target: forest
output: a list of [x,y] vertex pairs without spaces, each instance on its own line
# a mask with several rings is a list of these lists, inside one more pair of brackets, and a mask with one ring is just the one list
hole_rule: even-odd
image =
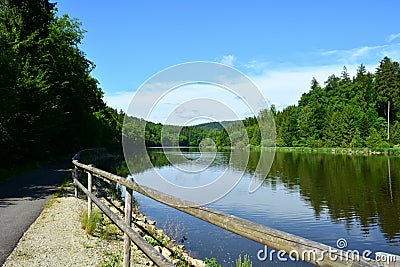
[[106,106],[103,100],[103,92],[99,86],[99,82],[90,75],[95,66],[93,62],[89,61],[79,47],[85,33],[82,29],[78,20],[69,18],[67,15],[57,16],[56,5],[45,0],[33,0],[29,1],[11,0],[0,1],[0,149],[0,159],[1,165],[8,166],[28,161],[32,159],[37,160],[48,159],[55,156],[68,154],[85,147],[98,146],[115,146],[119,144],[124,114]]
[[[172,145],[193,146],[214,144],[220,149],[229,149],[232,144],[237,148],[268,146],[297,147],[397,147],[400,143],[400,64],[385,56],[374,73],[369,73],[363,65],[359,66],[355,76],[351,78],[345,66],[340,77],[332,75],[321,85],[316,79],[312,80],[309,92],[303,94],[298,103],[278,111],[272,106],[270,110],[261,111],[257,117],[250,117],[241,121],[180,127],[163,125],[127,116],[125,128],[123,125],[125,114],[107,106],[103,98],[104,94],[97,80],[90,75],[95,66],[79,48],[85,33],[79,21],[66,15],[58,16],[56,5],[45,0],[21,1],[17,0],[2,0],[0,6],[0,166],[12,166],[28,159],[40,160],[73,153],[81,149],[97,146],[121,149],[121,134],[128,136],[135,142],[144,142],[148,146]],[[270,113],[275,117],[276,135],[271,133],[265,134],[273,125],[263,125],[263,121],[269,121]],[[388,111],[390,126],[390,136],[388,139],[387,126]]]
[[[364,147],[377,148],[395,147],[400,144],[400,71],[399,63],[385,57],[379,64],[374,74],[367,71],[364,65],[359,66],[355,77],[350,77],[345,66],[340,77],[333,75],[329,76],[322,87],[316,79],[312,79],[310,91],[302,95],[297,105],[289,106],[281,111],[275,112],[275,120],[277,132],[277,146],[288,147],[329,147],[360,148]],[[390,129],[388,137],[388,130],[387,120],[388,116]]]
[[[399,63],[385,56],[374,73],[368,72],[364,65],[360,65],[355,76],[351,78],[345,66],[340,77],[333,75],[329,76],[322,87],[314,77],[309,92],[303,94],[297,104],[289,106],[278,112],[272,104],[270,110],[264,110],[256,117],[249,117],[241,121],[224,123],[224,127],[214,123],[189,127],[183,127],[179,134],[171,134],[178,129],[168,126],[161,139],[162,124],[146,124],[146,144],[152,146],[160,146],[162,138],[167,139],[166,145],[177,144],[187,146],[197,146],[204,137],[213,140],[218,149],[254,147],[267,147],[275,145],[279,147],[318,147],[361,148],[379,148],[400,147],[400,68]],[[272,125],[265,125],[261,127],[263,123],[270,121],[269,115],[274,117],[276,131],[276,135],[271,132]],[[138,127],[132,122],[126,129]],[[135,136],[134,131],[123,133],[130,136]],[[389,135],[388,132],[388,117],[389,119]],[[135,120],[138,126],[139,120]]]
[[[378,63],[379,65],[374,73],[368,72],[363,64],[359,66],[355,76],[351,78],[345,66],[339,77],[331,74],[322,86],[315,78],[312,79],[309,92],[303,94],[297,104],[289,106],[278,112],[272,104],[270,111],[274,118],[276,130],[275,144],[279,147],[312,147],[319,148],[323,147],[354,148],[387,148],[400,146],[400,64],[386,57]],[[273,145],[270,140],[263,144],[260,143],[260,117],[246,118],[242,122],[247,132],[248,140],[247,146],[254,147]],[[231,146],[226,130],[222,130],[215,141],[219,148]],[[235,138],[240,128],[237,123],[226,127],[230,137]],[[236,140],[234,146],[243,146],[243,142]],[[388,116],[389,118],[389,135],[388,132]],[[243,131],[239,136],[244,136]]]

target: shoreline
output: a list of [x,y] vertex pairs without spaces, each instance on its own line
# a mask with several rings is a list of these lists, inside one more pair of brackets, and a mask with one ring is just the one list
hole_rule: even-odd
[[400,148],[323,148],[301,147],[276,147],[276,151],[281,152],[293,152],[316,153],[324,153],[333,154],[364,155],[400,155]]

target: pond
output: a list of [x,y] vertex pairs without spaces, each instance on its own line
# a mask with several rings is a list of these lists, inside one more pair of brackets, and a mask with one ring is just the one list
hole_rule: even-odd
[[[155,170],[169,181],[182,186],[200,185],[203,178],[205,184],[210,183],[210,177],[217,177],[220,173],[229,171],[234,176],[236,171],[242,177],[233,189],[223,197],[207,205],[214,209],[334,247],[339,239],[347,243],[345,250],[371,251],[374,258],[374,252],[385,252],[400,255],[400,157],[353,155],[319,154],[292,152],[276,152],[269,174],[265,177],[258,177],[263,183],[254,193],[249,193],[249,183],[255,173],[257,177],[256,165],[260,156],[260,152],[234,152],[238,153],[248,153],[249,159],[243,174],[238,166],[244,165],[242,156],[233,156],[228,152],[217,152],[210,165],[202,170],[202,174],[182,171],[183,165],[191,163],[187,161],[171,164],[161,149],[149,149],[148,154],[152,162],[152,166],[143,164],[139,157],[131,167],[135,169],[134,178],[141,182],[151,179],[149,175]],[[280,266],[285,265],[302,266],[307,264],[303,262],[281,261],[275,256],[262,261],[256,256],[260,250],[264,250],[264,246],[236,235],[149,199],[137,193],[140,210],[175,237],[179,242],[183,243],[192,256],[202,259],[215,257],[222,266],[234,266],[239,255],[249,254],[254,266]],[[181,151],[186,158],[195,159],[200,158],[200,152],[187,149]],[[167,153],[180,153],[173,149]]]

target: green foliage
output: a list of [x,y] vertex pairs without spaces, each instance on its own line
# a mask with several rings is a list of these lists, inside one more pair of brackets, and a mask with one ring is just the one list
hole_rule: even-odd
[[116,255],[112,255],[112,256],[108,261],[104,262],[99,265],[101,267],[118,267],[122,265],[122,263],[121,258],[119,254],[114,254]]
[[204,261],[206,267],[220,267],[223,265],[221,265],[217,262],[216,258],[205,258]]
[[87,234],[93,235],[97,229],[100,224],[101,226],[102,220],[102,214],[100,211],[96,210],[94,211],[92,211],[89,216],[87,211],[81,213],[79,220],[80,220],[82,228],[86,230]]
[[150,236],[146,236],[145,238],[148,243],[153,246],[161,245],[160,244],[160,242],[156,239],[154,239],[154,238]]
[[243,260],[242,261],[242,257],[240,254],[239,257],[236,261],[236,267],[252,267],[252,263],[250,259],[250,256],[246,254],[246,255],[243,256]]
[[119,141],[119,132],[122,126],[123,115],[105,105],[102,91],[98,86],[98,81],[89,75],[94,68],[94,64],[86,59],[85,55],[78,47],[82,40],[84,35],[80,22],[65,15],[58,17],[56,13],[55,5],[46,0],[18,1],[6,0],[0,3],[0,92],[2,96],[0,103],[0,160],[6,164],[32,158],[36,160],[45,159],[62,153],[73,152],[82,148],[101,145],[106,146],[116,146]]
[[[341,77],[330,75],[322,88],[314,78],[311,83],[311,91],[303,94],[297,105],[288,107],[276,113],[275,119],[277,131],[277,146],[314,147],[337,147],[344,148],[367,147],[371,148],[384,147],[390,147],[400,142],[399,126],[400,116],[400,70],[399,63],[385,57],[380,64],[375,74],[368,73],[363,65],[360,66],[355,77],[351,78],[344,67]],[[388,142],[386,134],[388,110],[389,106],[388,101],[390,101],[390,113],[391,135]]]

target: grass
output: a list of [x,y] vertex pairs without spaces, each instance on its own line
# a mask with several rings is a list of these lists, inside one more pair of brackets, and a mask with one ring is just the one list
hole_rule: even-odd
[[185,232],[183,227],[181,223],[180,223],[175,219],[168,216],[164,223],[163,228],[167,236],[168,236],[174,240],[181,241],[179,242],[184,243],[185,237]]
[[102,217],[102,213],[98,210],[93,210],[89,216],[87,211],[82,212],[79,219],[81,224],[82,228],[85,229],[87,234],[92,235],[94,234],[97,229],[97,228],[101,223]]
[[110,221],[106,219],[103,213],[100,210],[96,209],[91,212],[89,217],[87,210],[86,210],[80,214],[79,218],[82,228],[86,230],[87,234],[92,235],[97,235],[101,238],[105,240],[114,240],[118,238],[122,233],[120,229],[114,224]]
[[83,247],[86,249],[94,247],[86,243],[83,243]]
[[145,238],[148,243],[153,246],[161,245],[160,244],[160,242],[156,239],[150,236],[146,236]]
[[236,267],[252,267],[252,263],[250,259],[250,256],[246,254],[246,255],[243,256],[243,260],[242,261],[242,257],[240,254],[239,257],[236,261]]
[[59,203],[58,197],[60,196],[56,193],[52,195],[50,199],[46,202],[45,207],[47,209],[51,207],[56,203]]
[[118,236],[122,234],[122,232],[115,224],[106,222],[104,220],[101,222],[101,226],[100,233],[101,238],[108,240],[116,239]]
[[110,259],[104,262],[100,263],[99,267],[117,267],[122,266],[122,264],[121,257],[119,253],[115,253],[105,252],[105,256],[111,256]]

